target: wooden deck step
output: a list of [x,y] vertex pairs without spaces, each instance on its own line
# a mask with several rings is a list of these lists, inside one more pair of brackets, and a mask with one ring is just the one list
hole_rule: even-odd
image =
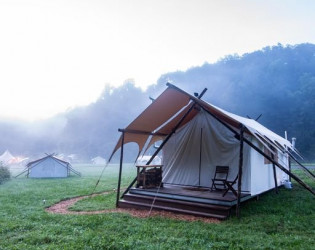
[[119,207],[124,207],[146,209],[153,207],[153,209],[163,210],[199,216],[210,217],[221,219],[226,219],[230,214],[231,206],[214,205],[205,203],[196,202],[167,198],[159,197],[155,197],[148,195],[144,195],[128,193],[124,195],[123,200],[119,200]]
[[[162,210],[176,213],[187,214],[191,215],[204,217],[215,218],[222,220],[226,219],[227,217],[228,216],[217,214],[216,214],[201,212],[190,210],[176,208],[164,206],[154,205],[152,207],[155,210]],[[120,200],[119,203],[119,207],[124,208],[129,208],[144,209],[149,210],[151,207],[151,204],[149,204],[138,202],[124,200]]]
[[127,194],[124,195],[124,200],[140,202],[150,204],[150,205],[154,202],[155,205],[170,206],[176,208],[182,209],[193,210],[201,212],[211,212],[224,215],[229,215],[231,207],[228,206],[216,205],[209,204],[197,202],[193,202],[182,200],[172,199],[166,198],[141,195],[127,193]]

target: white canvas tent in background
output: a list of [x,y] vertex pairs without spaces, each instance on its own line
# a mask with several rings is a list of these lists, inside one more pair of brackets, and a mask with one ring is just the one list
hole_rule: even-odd
[[56,157],[52,155],[48,155],[42,158],[28,163],[25,170],[23,172],[16,176],[17,177],[24,173],[26,173],[28,177],[33,178],[64,178],[69,176],[71,171],[72,172],[80,176],[81,174],[77,171],[72,168],[71,164]]
[[[159,152],[163,150],[163,182],[174,184],[210,187],[216,165],[228,165],[230,169],[230,178],[239,177],[237,182],[238,204],[239,204],[241,192],[246,192],[254,196],[281,185],[290,175],[304,187],[314,194],[314,191],[289,171],[289,151],[296,152],[289,141],[269,130],[254,120],[241,117],[223,110],[200,99],[205,91],[197,98],[187,93],[171,84],[167,84],[168,88],[132,122],[124,129],[119,129],[122,134],[109,160],[117,150],[121,148],[120,172],[118,182],[117,203],[118,205],[123,154],[123,145],[130,142],[136,142],[139,147],[139,155],[144,152],[156,142],[162,140],[160,147],[145,164],[149,165]],[[136,178],[126,190],[125,195],[135,182]]]
[[7,149],[0,157],[0,162],[5,165],[11,164],[14,160],[15,158]]
[[[151,159],[151,155],[145,155],[138,157],[138,158],[136,162],[137,165],[144,165]],[[161,157],[157,156],[152,160],[152,164],[154,165],[158,165],[162,164],[162,162]]]
[[102,165],[106,164],[106,159],[100,156],[95,156],[97,157],[92,158],[91,161],[93,164],[98,165]]

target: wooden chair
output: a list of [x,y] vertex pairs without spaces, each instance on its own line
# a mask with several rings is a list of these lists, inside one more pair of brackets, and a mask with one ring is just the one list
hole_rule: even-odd
[[225,183],[227,187],[226,191],[224,192],[222,196],[224,197],[227,193],[230,189],[231,190],[233,194],[237,197],[237,192],[233,187],[233,185],[237,182],[238,178],[238,174],[235,179],[232,181],[227,181],[226,179]]
[[229,166],[216,166],[215,174],[213,180],[212,178],[212,182],[211,191],[213,191],[213,189],[220,190],[226,190],[227,188],[227,187],[226,183],[229,171]]

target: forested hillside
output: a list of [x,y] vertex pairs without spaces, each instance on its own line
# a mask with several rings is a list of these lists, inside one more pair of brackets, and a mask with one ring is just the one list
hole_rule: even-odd
[[190,93],[201,92],[205,87],[209,89],[202,99],[229,111],[244,116],[255,118],[262,114],[259,122],[282,136],[286,130],[290,138],[297,137],[297,147],[308,160],[315,160],[315,45],[309,44],[304,44],[293,46],[279,46],[268,47],[256,52],[245,54],[241,56],[237,55],[228,56],[213,64],[206,63],[199,67],[193,67],[184,72],[180,71],[162,75],[156,84],[151,86],[144,92],[129,81],[119,88],[106,87],[96,102],[86,107],[80,107],[59,115],[47,121],[34,123],[2,122],[0,126],[1,141],[0,150],[10,149],[14,154],[39,155],[45,152],[52,152],[68,154],[76,154],[86,160],[99,155],[107,158],[119,137],[118,128],[123,128],[143,110],[151,102],[149,97],[156,97],[166,88],[165,84],[169,81]]

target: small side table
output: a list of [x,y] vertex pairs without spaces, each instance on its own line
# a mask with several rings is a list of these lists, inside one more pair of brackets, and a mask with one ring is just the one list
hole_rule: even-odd
[[148,188],[157,187],[162,187],[162,169],[163,165],[136,165],[137,169],[137,182],[136,187]]

